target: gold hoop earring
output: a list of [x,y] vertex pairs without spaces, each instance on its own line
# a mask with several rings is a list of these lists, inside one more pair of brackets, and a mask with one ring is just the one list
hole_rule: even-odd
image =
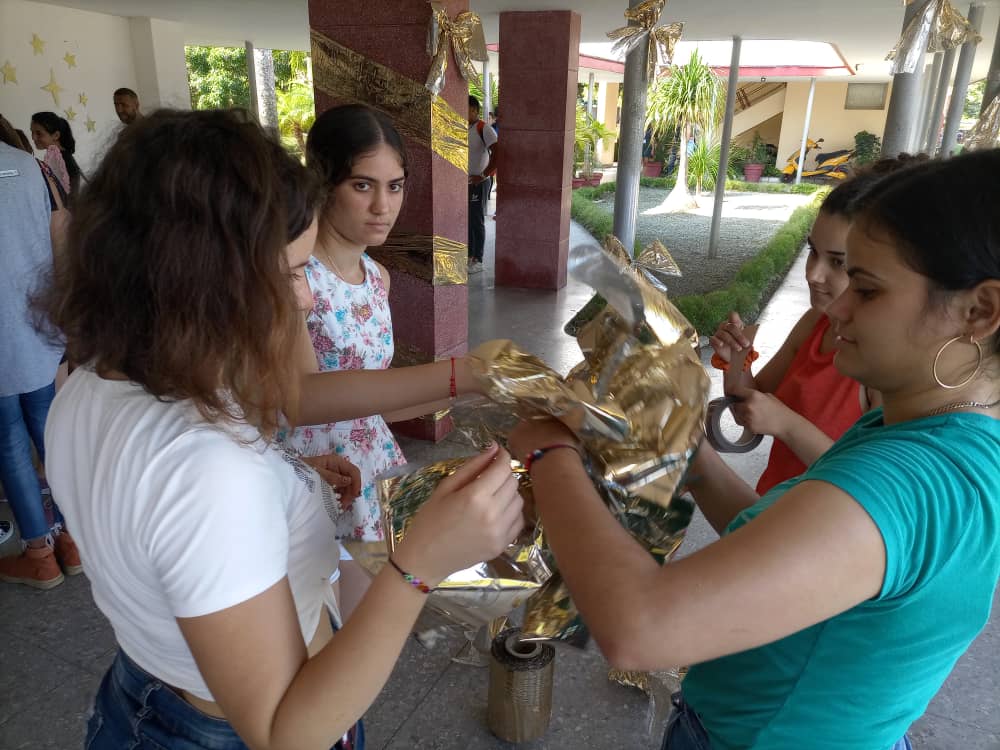
[[947,384],[942,381],[938,374],[937,369],[940,358],[949,345],[961,340],[965,337],[963,336],[956,336],[943,344],[936,355],[933,363],[932,372],[935,381],[940,388],[948,390],[953,390],[961,388],[969,384],[978,374],[981,369],[984,355],[981,344],[970,335],[970,344],[975,345],[977,349],[978,357],[977,365],[972,373],[964,380],[960,383],[956,384]]

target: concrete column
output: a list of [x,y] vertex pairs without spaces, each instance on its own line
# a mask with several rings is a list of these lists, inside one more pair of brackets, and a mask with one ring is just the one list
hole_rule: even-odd
[[[164,20],[144,17],[131,17],[129,21],[136,75],[136,84],[142,110],[147,113],[161,107],[165,107],[188,110],[192,106],[184,52],[184,29],[182,24]],[[116,85],[111,85],[107,93],[109,100]]]
[[[950,156],[957,145],[957,137],[962,117],[977,46],[973,40],[963,45],[960,53],[953,87],[944,128],[941,153],[942,157],[946,158]],[[981,31],[985,5],[973,3],[970,7],[968,17],[969,22],[976,32]]]
[[278,122],[276,92],[273,63],[273,55],[271,49],[262,49],[255,47],[251,41],[245,41],[251,104],[251,110],[257,117],[262,127],[275,133],[278,129]]
[[[645,129],[647,89],[649,83],[647,79],[648,45],[640,44],[629,53],[626,59],[623,88],[622,114],[619,135],[619,158],[616,182],[613,231],[629,252],[634,249],[638,202],[638,192],[642,166],[642,148]],[[639,5],[642,0],[629,0],[630,8]]]
[[[450,283],[436,272],[436,257],[445,257],[449,244],[459,249],[448,254],[464,265],[467,237],[467,157],[463,150],[446,149],[431,137],[433,132],[453,133],[465,143],[468,88],[450,57],[446,84],[440,95],[441,106],[435,107],[424,85],[430,62],[425,48],[430,10],[426,0],[395,0],[391,3],[378,3],[367,0],[309,0],[309,9],[317,114],[340,103],[366,103],[390,115],[406,140],[409,163],[406,196],[400,216],[386,246],[370,249],[371,254],[388,268],[392,276],[390,299],[395,337],[394,365],[423,363],[462,354],[467,350],[468,314],[468,289],[465,283]],[[450,419],[439,414],[393,427],[400,434],[438,440],[450,429]],[[468,9],[468,0],[441,0],[450,18]]]
[[717,256],[717,250],[727,174],[728,163],[735,111],[736,96],[738,87],[740,61],[742,38],[735,35],[732,40],[731,60],[727,88],[725,111],[721,136],[719,166],[714,195],[714,202],[709,241],[708,255],[711,259]]
[[998,25],[996,37],[982,102],[981,114],[983,113],[996,96],[1000,95],[1000,25]]
[[481,117],[484,121],[489,122],[489,115],[493,110],[494,103],[492,102],[491,79],[490,65],[488,57],[482,64],[483,68],[482,76],[483,90],[483,97]]
[[809,93],[807,101],[805,118],[803,127],[803,131],[799,154],[798,169],[796,174],[795,183],[797,185],[801,183],[802,174],[805,169],[805,164],[807,156],[808,133],[811,125],[811,119],[814,101],[816,85],[816,79],[814,76],[811,80]]
[[953,48],[946,51],[943,58],[940,75],[933,103],[929,113],[925,151],[932,156],[937,152],[938,137],[940,133],[948,94],[952,80],[952,74],[957,53],[957,48]]
[[924,83],[926,94],[921,107],[919,120],[915,129],[914,137],[908,150],[919,152],[928,152],[927,145],[931,126],[932,112],[940,83],[944,57],[944,53],[939,52],[934,55],[931,70],[930,79]]
[[498,173],[503,183],[503,208],[497,215],[495,276],[497,285],[555,290],[566,285],[571,197],[571,188],[581,16],[572,11],[543,11],[500,13],[500,75],[506,91],[503,112],[503,146],[499,151]]
[[587,110],[591,117],[597,117],[597,98],[595,94],[595,74],[591,71],[588,77],[587,100]]
[[[883,135],[883,147],[882,151],[885,156],[895,156],[909,148],[916,128],[916,121],[919,115],[922,69],[918,67],[917,71],[912,74],[901,73],[894,76],[886,123]],[[902,28],[905,29],[907,25],[923,6],[921,2],[913,2],[905,8]]]

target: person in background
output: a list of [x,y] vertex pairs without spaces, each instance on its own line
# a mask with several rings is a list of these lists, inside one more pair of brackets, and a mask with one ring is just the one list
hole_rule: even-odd
[[76,575],[82,571],[79,553],[57,507],[53,507],[54,523],[47,520],[43,498],[44,487],[33,464],[32,446],[42,462],[46,457],[44,430],[54,392],[54,380],[63,349],[34,328],[29,302],[52,267],[53,253],[50,232],[51,192],[35,158],[10,142],[17,137],[8,125],[0,127],[0,262],[4,270],[0,277],[0,396],[0,480],[22,538],[23,548],[20,554],[0,559],[0,580],[46,590],[62,584],[65,574]]
[[54,113],[45,111],[34,113],[31,122],[31,133],[36,149],[46,152],[43,161],[57,178],[68,196],[75,196],[79,191],[82,178],[82,172],[74,157],[75,149],[75,139],[68,121]]
[[468,113],[468,140],[469,150],[468,187],[468,258],[468,273],[474,274],[482,271],[486,235],[485,221],[488,199],[489,178],[495,173],[495,148],[497,141],[497,133],[480,118],[481,106],[478,99],[470,95]]
[[132,89],[123,87],[116,90],[113,95],[113,99],[115,111],[119,119],[123,124],[128,125],[143,117],[140,108],[140,103],[138,95]]

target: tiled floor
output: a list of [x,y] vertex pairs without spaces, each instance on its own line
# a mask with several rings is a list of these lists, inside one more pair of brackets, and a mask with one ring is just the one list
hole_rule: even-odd
[[[93,605],[85,576],[80,576],[47,593],[20,587],[0,584],[0,750],[58,750],[81,747],[86,713],[101,676],[113,654],[114,638],[106,622]],[[449,657],[463,644],[458,635],[429,652],[412,640],[406,647],[390,681],[366,717],[370,749],[472,750],[514,747],[494,738],[485,727],[487,670],[454,663]],[[544,739],[523,746],[532,750],[576,750],[580,748],[645,750],[659,747],[659,728],[651,735],[647,730],[647,699],[638,692],[608,683],[606,664],[593,646],[584,651],[560,648],[556,659],[554,708],[550,728]],[[910,733],[917,750],[999,750],[1000,738],[1000,627],[995,616]],[[588,300],[589,291],[572,282],[557,294],[494,288],[490,269],[470,283],[470,343],[501,336],[515,339],[562,371],[579,359],[574,342],[561,331],[562,324]],[[801,259],[765,312],[757,345],[765,357],[772,353],[808,303]],[[463,447],[452,437],[437,446],[410,442],[403,444],[410,460],[446,455]],[[751,481],[759,474],[768,450],[766,445],[733,461],[741,475]],[[691,527],[682,553],[710,542],[715,536],[699,516]],[[581,228],[573,226],[573,242],[587,239]],[[492,269],[492,242],[488,243],[486,267]],[[434,624],[434,616],[426,615],[424,624]],[[9,542],[0,554],[13,552]],[[487,221],[492,240],[493,221]]]

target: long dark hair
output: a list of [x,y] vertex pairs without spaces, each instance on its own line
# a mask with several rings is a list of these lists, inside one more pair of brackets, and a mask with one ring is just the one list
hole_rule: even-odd
[[399,156],[405,176],[408,171],[408,160],[403,140],[389,117],[374,109],[361,105],[342,105],[327,110],[318,117],[309,133],[306,146],[307,163],[320,177],[327,187],[334,187],[350,176],[354,162],[358,157],[371,152],[379,145],[384,143],[394,149]]
[[[886,232],[895,242],[902,260],[912,269],[929,279],[936,295],[945,297],[952,292],[971,289],[984,281],[1000,279],[1000,171],[1000,149],[974,152],[950,159],[930,162],[892,174],[876,182],[856,198],[852,205],[855,221],[864,223],[868,229]],[[994,350],[1000,350],[1000,331],[994,338]]]
[[59,134],[58,142],[67,170],[70,180],[70,192],[73,196],[78,193],[82,176],[82,171],[75,159],[75,140],[69,122],[55,113],[48,111],[42,111],[32,115],[31,121],[39,125],[47,132],[52,135]]
[[160,110],[123,130],[76,203],[69,233],[69,243],[52,285],[40,300],[41,308],[65,336],[70,360],[94,364],[98,371],[119,371],[159,398],[190,399],[208,420],[248,418],[266,434],[274,434],[279,413],[295,391],[294,344],[301,321],[289,278],[285,247],[311,224],[319,198],[318,181],[244,113],[222,110],[187,112]]

